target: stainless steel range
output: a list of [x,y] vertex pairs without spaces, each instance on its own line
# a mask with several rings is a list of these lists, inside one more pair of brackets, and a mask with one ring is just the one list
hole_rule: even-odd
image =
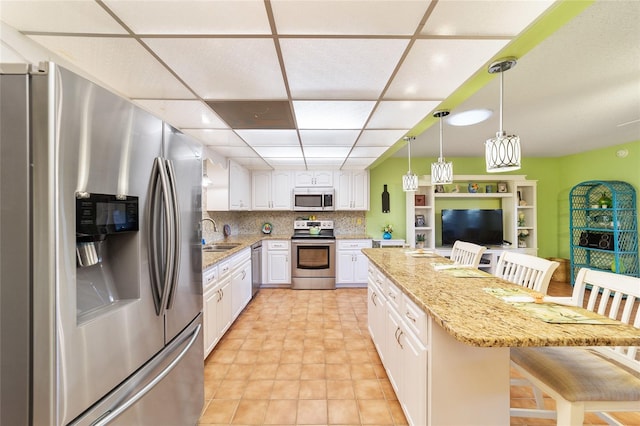
[[303,221],[294,221],[294,234],[292,238],[292,289],[306,289],[323,290],[336,288],[335,262],[336,256],[334,229],[333,221]]

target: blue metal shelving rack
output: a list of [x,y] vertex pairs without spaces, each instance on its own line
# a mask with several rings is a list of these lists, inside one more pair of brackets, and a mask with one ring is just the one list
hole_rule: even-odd
[[[620,181],[587,181],[574,186],[570,193],[570,221],[571,283],[573,284],[580,268],[585,267],[623,274],[636,277],[640,276],[640,266],[638,254],[638,231],[635,189],[630,184]],[[612,205],[605,208],[599,207],[598,202],[603,193],[610,197]]]

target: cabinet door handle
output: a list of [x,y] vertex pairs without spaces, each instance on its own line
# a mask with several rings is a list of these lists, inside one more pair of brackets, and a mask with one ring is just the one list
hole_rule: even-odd
[[373,291],[371,296],[372,304],[373,302],[374,306],[378,306],[376,302],[375,301],[376,296],[377,298],[377,294],[374,292]]
[[405,349],[404,348],[401,342],[400,343],[400,339],[404,333],[404,332],[400,330],[400,332],[397,337],[397,341],[399,346],[400,346],[401,349]]
[[412,317],[412,316],[408,310],[405,315],[406,315],[407,318],[415,323],[416,322],[416,318]]
[[392,293],[390,292],[388,293],[389,297],[390,297],[395,300],[396,298],[396,296]]
[[242,280],[244,280],[246,276],[246,272],[244,269],[242,272]]

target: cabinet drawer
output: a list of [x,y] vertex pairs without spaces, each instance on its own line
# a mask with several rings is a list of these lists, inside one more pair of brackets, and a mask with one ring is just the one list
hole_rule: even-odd
[[289,248],[289,241],[267,241],[266,245],[268,250],[288,250]]
[[385,290],[385,295],[388,300],[389,304],[394,307],[396,311],[400,311],[400,307],[402,302],[402,294],[400,290],[392,283],[388,280],[384,280],[386,281],[386,289],[382,288]]
[[228,275],[230,271],[231,267],[230,266],[230,260],[225,260],[218,263],[218,274],[219,278],[222,278]]
[[372,248],[372,240],[339,240],[337,243],[337,250],[347,250],[367,248]]
[[401,313],[403,320],[411,331],[415,334],[424,345],[428,345],[427,320],[425,312],[414,303],[407,295],[403,294],[403,311]]
[[249,248],[245,248],[247,249],[244,249],[240,252],[232,256],[230,259],[231,266],[230,267],[234,270],[240,265],[247,261],[250,261],[251,257],[251,249]]
[[217,264],[207,268],[203,273],[203,289],[205,293],[207,291],[215,285],[218,280],[218,266]]

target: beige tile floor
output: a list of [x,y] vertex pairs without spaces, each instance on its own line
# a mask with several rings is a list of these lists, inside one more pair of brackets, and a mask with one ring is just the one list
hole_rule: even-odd
[[[312,291],[280,289],[262,289],[244,311],[205,361],[205,405],[199,425],[406,425],[406,420],[368,333],[366,289],[342,289],[334,291]],[[511,387],[512,406],[531,407],[535,406],[531,390],[523,387]],[[511,425],[554,425],[555,421],[540,419],[512,418]],[[549,293],[556,295],[570,294],[571,288],[563,283],[552,283]],[[619,416],[625,425],[640,425],[640,413]],[[588,414],[585,425],[607,424],[593,414]],[[544,402],[552,408],[553,400],[547,398]]]

